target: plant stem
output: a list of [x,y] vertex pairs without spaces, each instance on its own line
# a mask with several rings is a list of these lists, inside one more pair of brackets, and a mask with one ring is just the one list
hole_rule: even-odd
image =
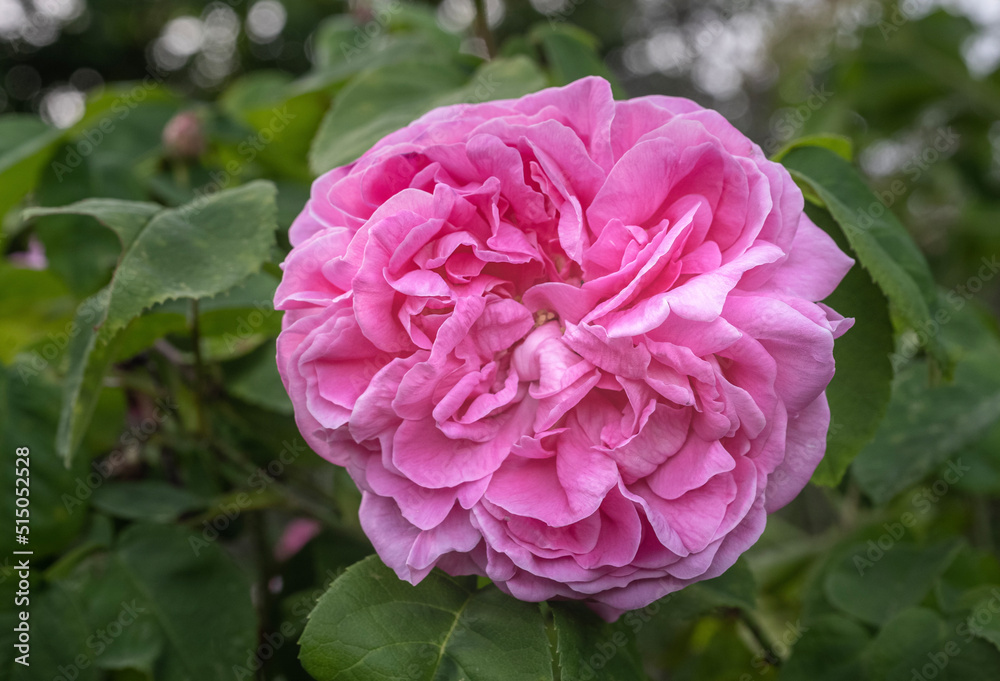
[[257,586],[259,599],[258,604],[258,617],[261,632],[265,632],[270,630],[272,602],[270,591],[270,580],[275,571],[275,567],[270,545],[267,541],[263,513],[252,512],[248,514],[247,521],[250,527],[258,565]]
[[200,319],[198,299],[191,299],[191,333],[195,363],[195,383],[194,390],[197,419],[197,425],[198,435],[206,442],[210,437],[209,426],[204,407],[204,394],[206,390],[205,367],[201,349]]
[[755,640],[762,652],[763,657],[766,662],[772,666],[777,667],[781,665],[782,661],[774,651],[775,648],[773,643],[768,635],[750,612],[738,608],[738,617],[748,630]]
[[486,47],[488,58],[492,59],[496,55],[494,39],[488,23],[488,18],[486,8],[486,0],[475,0],[476,11],[475,24],[475,29],[477,34],[484,42]]

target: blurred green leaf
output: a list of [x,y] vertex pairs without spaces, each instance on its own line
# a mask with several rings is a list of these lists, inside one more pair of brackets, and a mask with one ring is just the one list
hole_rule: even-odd
[[850,619],[836,615],[826,615],[812,622],[799,641],[795,642],[790,659],[781,667],[781,681],[860,681],[865,678],[862,672],[862,655],[871,638],[866,629]]
[[244,666],[257,641],[257,620],[250,597],[250,584],[244,572],[216,545],[178,526],[133,523],[123,532],[111,554],[89,558],[68,581],[75,590],[76,600],[83,605],[92,629],[107,628],[114,621],[122,623],[120,636],[102,642],[96,664],[106,669],[135,668],[151,670],[158,681],[231,678],[234,669]]
[[94,507],[112,516],[128,519],[163,523],[173,521],[185,513],[207,507],[210,502],[185,489],[158,480],[139,480],[127,482],[108,482],[94,491],[91,502]]
[[16,637],[13,631],[17,611],[0,612],[0,625],[2,629],[0,641],[3,651],[0,655],[0,667],[4,679],[11,681],[35,681],[73,677],[74,681],[99,681],[99,671],[93,666],[94,652],[86,644],[91,632],[82,614],[64,591],[58,588],[51,588],[41,593],[32,593],[29,611],[30,641],[29,667],[16,663],[13,658],[20,655],[13,647]]
[[[824,202],[841,227],[859,261],[886,295],[893,309],[911,329],[923,330],[934,324],[932,313],[936,309],[937,291],[925,259],[913,240],[892,212],[879,201],[850,164],[831,150],[815,146],[794,148],[781,161],[794,176],[804,180]],[[949,373],[950,359],[936,336],[928,335],[925,345],[940,367]]]
[[65,133],[61,130],[49,127],[36,117],[25,115],[5,115],[0,118],[0,186],[3,190],[0,194],[0,220],[4,217],[19,201],[35,187],[41,171],[55,146]]
[[328,105],[325,95],[313,92],[294,93],[290,86],[291,77],[281,72],[259,71],[248,74],[237,81],[221,96],[219,103],[221,108],[246,127],[246,133],[232,143],[232,154],[221,164],[225,176],[239,176],[251,163],[260,163],[272,170],[271,174],[306,181],[312,179],[306,162],[310,145]]
[[866,653],[864,663],[868,678],[889,681],[911,681],[912,668],[920,669],[928,660],[928,656],[941,655],[946,663],[952,657],[938,647],[946,635],[945,623],[937,613],[925,608],[910,608],[898,612],[886,621]]
[[491,587],[477,591],[474,580],[453,578],[435,570],[415,587],[403,582],[374,555],[349,568],[324,594],[311,614],[301,640],[300,658],[307,671],[318,681],[361,681],[400,677],[401,672],[409,677],[459,681],[519,681],[552,679],[549,645],[538,605],[519,601]]
[[281,380],[275,360],[276,348],[273,342],[264,345],[245,356],[223,365],[226,388],[229,394],[251,404],[285,414],[293,414],[292,404]]
[[1000,584],[1000,560],[990,551],[967,546],[963,546],[937,585],[936,592],[938,604],[942,612],[953,613],[967,608],[972,605],[966,602],[971,592],[984,585]]
[[617,82],[616,78],[601,58],[597,49],[598,45],[596,37],[573,25],[564,23],[560,24],[545,23],[536,25],[529,34],[531,39],[539,43],[546,62],[552,74],[552,84],[556,86],[565,85],[584,77],[592,75],[603,77],[611,83],[615,97],[619,99],[626,97],[626,93]]
[[19,352],[36,342],[41,343],[38,361],[49,363],[68,342],[65,332],[72,314],[73,302],[70,293],[62,282],[50,272],[14,267],[5,263],[0,263],[0,289],[4,294],[0,301],[0,361],[10,363]]
[[24,466],[15,466],[14,453],[21,447],[30,449],[28,472],[30,483],[30,526],[29,543],[36,561],[67,547],[84,525],[91,485],[88,481],[87,463],[80,461],[67,470],[54,450],[52,435],[58,419],[59,388],[38,375],[20,372],[27,367],[19,363],[0,371],[0,444],[3,448],[5,465],[0,466],[0,487],[9,501],[5,506],[4,520],[9,532],[13,535],[14,519],[15,472]]
[[480,102],[521,96],[544,87],[544,79],[537,67],[528,59],[517,57],[509,59],[498,59],[483,65],[470,77],[458,65],[431,61],[414,61],[377,68],[364,72],[344,87],[321,125],[312,145],[310,163],[314,173],[319,174],[328,170],[354,161],[383,137],[405,126],[434,108],[451,104]]
[[857,544],[832,566],[824,581],[824,591],[831,604],[867,623],[881,624],[906,608],[919,604],[958,553],[960,541],[949,541],[925,547],[892,542],[887,549],[871,540],[868,544]]

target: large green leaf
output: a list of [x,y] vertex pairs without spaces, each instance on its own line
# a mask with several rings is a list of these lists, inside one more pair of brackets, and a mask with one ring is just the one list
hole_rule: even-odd
[[111,552],[88,558],[64,583],[86,615],[93,633],[116,621],[122,624],[119,636],[99,641],[95,663],[105,669],[137,668],[165,681],[232,678],[234,668],[242,667],[257,644],[257,621],[250,595],[250,583],[245,573],[215,544],[200,546],[196,557],[189,540],[195,535],[180,527],[169,525],[134,524],[124,531]]
[[188,531],[177,526],[132,525],[121,537],[114,553],[116,563],[127,582],[149,605],[150,615],[162,629],[169,652],[157,662],[157,678],[169,679],[229,677],[233,667],[245,663],[247,652],[256,646],[257,625],[247,577],[217,546],[201,547],[196,558],[191,550]]
[[275,189],[273,183],[258,181],[199,200],[176,209],[161,211],[150,220],[123,254],[111,283],[107,317],[101,332],[107,337],[121,329],[132,319],[154,304],[175,298],[199,298],[224,292],[258,270],[273,246],[276,223]]
[[599,678],[605,681],[642,681],[647,679],[639,654],[635,647],[634,633],[628,629],[623,621],[613,624],[606,623],[584,606],[576,604],[552,603],[552,608],[557,640],[557,654],[561,679]]
[[[937,291],[925,258],[894,214],[875,196],[849,162],[830,149],[816,146],[802,146],[790,150],[781,161],[794,177],[806,183],[825,204],[842,228],[859,261],[886,295],[894,312],[911,328],[923,332],[935,325],[932,315],[936,307]],[[947,369],[949,365],[947,354],[939,340],[932,334],[925,334],[926,346],[939,365]]]
[[466,74],[457,66],[442,62],[413,61],[370,70],[358,76],[345,86],[326,115],[313,141],[310,153],[310,165],[314,173],[319,174],[355,160],[381,138],[406,125],[436,106],[436,101],[465,84]]
[[[851,462],[873,437],[886,412],[890,397],[893,372],[890,357],[893,347],[893,332],[886,298],[863,268],[854,266],[835,291],[824,302],[846,317],[854,317],[854,326],[834,344],[836,373],[826,392],[831,412],[831,424],[828,433],[826,453],[811,478],[816,483],[833,486],[839,483]],[[809,216],[832,237],[843,250],[851,252],[843,234],[826,211],[809,209]]]
[[367,22],[358,22],[356,17],[332,16],[320,23],[313,37],[315,69],[293,83],[291,90],[295,93],[332,91],[362,71],[391,64],[406,64],[412,61],[451,61],[460,52],[462,37],[440,28],[433,8],[411,3],[388,3],[372,7],[374,16]]
[[[68,459],[78,444],[91,416],[104,373],[116,355],[122,336],[119,332],[147,309],[171,299],[210,297],[229,289],[260,269],[274,243],[276,223],[275,188],[270,182],[257,182],[199,199],[187,205],[153,213],[151,205],[85,201],[65,208],[64,212],[78,212],[96,217],[113,228],[122,240],[124,248],[110,285],[81,305],[69,351],[70,362],[57,441],[60,454]],[[138,224],[143,215],[152,215],[143,225]]]
[[[960,312],[951,311],[939,334],[958,357],[952,383],[932,384],[927,363],[921,359],[903,367],[894,380],[892,398],[885,418],[872,441],[862,451],[854,462],[851,472],[864,491],[877,503],[885,503],[944,465],[948,458],[961,453],[962,449],[984,435],[1000,416],[1000,341],[982,318],[967,307]],[[959,456],[942,474],[947,473],[945,480],[950,486],[969,473]]]
[[23,219],[29,220],[37,217],[57,215],[78,215],[92,217],[118,235],[124,253],[152,217],[164,208],[155,203],[99,198],[92,198],[83,200],[68,206],[57,207],[31,208],[22,212]]
[[544,78],[534,63],[522,57],[498,59],[483,65],[470,77],[463,69],[451,63],[436,61],[414,61],[371,69],[354,78],[340,93],[321,125],[312,146],[310,160],[313,171],[318,174],[355,160],[383,137],[403,127],[430,110],[443,105],[518,97],[544,87]]
[[311,614],[301,640],[300,658],[307,671],[318,681],[372,681],[413,679],[423,681],[539,681],[552,679],[551,654],[539,606],[510,598],[493,587],[476,590],[474,578],[456,579],[435,570],[415,587],[401,581],[374,555],[349,568],[324,594]]

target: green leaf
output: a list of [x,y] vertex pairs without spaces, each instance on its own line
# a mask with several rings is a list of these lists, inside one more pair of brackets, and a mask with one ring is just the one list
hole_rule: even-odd
[[17,354],[35,342],[42,342],[39,353],[42,361],[48,362],[45,353],[52,357],[52,353],[60,349],[58,341],[63,337],[75,304],[66,286],[50,272],[19,268],[0,262],[0,289],[4,294],[0,299],[0,361],[11,362]]
[[[885,503],[939,468],[951,457],[986,433],[1000,417],[1000,341],[978,316],[967,307],[960,312],[949,311],[938,335],[949,343],[945,347],[954,347],[958,356],[952,383],[933,384],[926,361],[916,361],[903,368],[894,380],[892,398],[885,418],[871,443],[866,446],[854,461],[852,473],[864,492],[879,504]],[[959,458],[954,462],[959,478],[965,475],[964,465]]]
[[992,644],[1000,652],[1000,587],[993,585],[980,587],[979,598],[966,621],[969,630],[978,637]]
[[959,541],[949,541],[922,548],[911,544],[892,544],[887,548],[880,547],[874,540],[851,547],[840,560],[836,561],[826,575],[823,585],[825,594],[832,605],[860,620],[874,624],[881,624],[900,611],[920,603],[957,554],[961,545]]
[[336,15],[327,18],[320,23],[313,38],[314,46],[314,60],[318,68],[323,69],[338,65],[346,61],[350,50],[358,48],[352,43],[360,38],[365,38],[369,40],[353,17],[346,15]]
[[364,70],[389,64],[404,64],[413,60],[425,60],[430,56],[441,61],[451,61],[461,48],[461,36],[445,31],[439,25],[433,8],[407,3],[390,3],[372,6],[373,18],[361,24],[353,16],[332,16],[320,23],[313,38],[316,69],[295,82],[294,91],[301,92],[330,89]]
[[539,44],[551,73],[553,85],[562,86],[584,77],[592,75],[603,77],[611,83],[615,98],[622,98],[627,95],[617,82],[615,77],[602,59],[598,50],[598,42],[595,36],[576,26],[568,24],[541,23],[531,29],[530,38]]
[[99,332],[96,325],[106,318],[107,310],[108,290],[104,289],[82,303],[73,322],[71,338],[68,348],[69,369],[64,382],[62,404],[56,437],[56,445],[59,455],[69,464],[82,439],[96,409],[102,386],[103,378],[117,353],[123,336],[118,334],[103,344],[99,340]]
[[438,99],[461,87],[465,81],[465,73],[454,64],[414,61],[370,70],[358,76],[343,88],[321,124],[310,150],[310,166],[315,175],[354,161],[384,136],[408,124],[421,115],[434,108]]
[[539,681],[552,679],[550,648],[538,605],[518,601],[490,587],[477,591],[474,580],[454,578],[435,570],[415,587],[401,581],[374,555],[349,568],[322,597],[313,611],[300,642],[300,658],[306,670],[318,681],[351,681],[421,679],[429,681]]
[[[110,285],[83,303],[77,315],[75,334],[70,345],[70,362],[57,441],[60,454],[69,461],[90,421],[104,374],[118,353],[123,336],[119,332],[147,309],[172,299],[208,297],[226,291],[259,270],[273,246],[276,214],[274,185],[268,182],[255,182],[210,196],[180,207],[157,212],[138,230],[134,230],[133,215],[150,210],[134,206],[132,212],[125,211],[119,202],[104,205],[103,218],[114,225],[125,246]],[[67,213],[76,210],[97,211],[91,202],[66,207]]]
[[307,182],[311,179],[306,160],[311,141],[328,106],[328,97],[318,92],[294,92],[288,73],[274,71],[254,71],[240,78],[220,97],[219,106],[245,129],[242,135],[225,140],[232,143],[229,162],[218,164],[227,168],[237,167],[236,175],[243,172],[243,168],[251,163],[261,163],[270,170],[270,174],[298,179]]
[[772,155],[770,160],[780,163],[786,155],[793,150],[802,147],[819,147],[827,149],[849,162],[853,160],[853,145],[851,139],[843,135],[831,134],[808,135],[794,139],[788,142]]
[[86,501],[89,491],[85,481],[88,471],[83,460],[69,470],[63,466],[53,447],[52,434],[58,419],[59,389],[43,377],[21,372],[23,365],[16,364],[11,367],[0,367],[0,443],[3,453],[3,465],[0,469],[0,484],[7,500],[2,519],[9,533],[13,535],[14,519],[15,471],[24,467],[15,465],[15,452],[22,447],[29,449],[30,519],[29,547],[37,560],[62,549],[72,541],[86,520]]
[[[831,424],[828,432],[826,453],[812,476],[812,481],[822,485],[837,486],[850,464],[866,444],[872,440],[886,412],[890,400],[893,370],[889,355],[893,349],[893,331],[886,298],[863,268],[855,266],[848,273],[836,290],[824,302],[842,315],[855,318],[854,326],[834,344],[835,375],[826,392],[831,412]],[[830,235],[844,252],[851,252],[843,234],[826,211],[808,208],[809,217]]]
[[551,603],[556,633],[558,661],[561,679],[599,678],[605,681],[642,681],[647,679],[635,642],[633,633],[627,629],[622,621],[612,624],[603,621],[587,608],[579,604]]
[[246,356],[223,365],[226,389],[229,394],[251,404],[284,414],[293,414],[293,408],[278,372],[275,360],[276,352],[275,342],[271,342],[260,347]]
[[164,210],[150,220],[123,254],[111,283],[107,317],[101,333],[107,337],[123,328],[130,320],[157,303],[176,298],[198,298],[215,295],[232,287],[260,268],[273,246],[276,225],[275,188],[271,182],[258,181],[198,200],[176,209]]
[[737,608],[750,612],[756,608],[756,583],[746,561],[741,558],[723,574],[715,578],[695,583],[672,595],[671,601],[665,606],[667,611],[671,613],[681,608],[684,602],[694,602],[699,613],[715,608]]
[[864,627],[847,618],[836,615],[826,615],[812,622],[799,641],[795,643],[790,657],[781,670],[781,681],[858,681],[864,678],[862,674],[862,656],[870,640],[870,636]]
[[510,59],[498,59],[484,64],[469,78],[464,70],[453,64],[430,61],[413,61],[376,68],[362,73],[343,88],[324,120],[313,142],[310,157],[311,169],[317,174],[354,161],[383,137],[407,125],[431,109],[446,105],[517,97],[544,87],[544,78],[536,66],[526,58],[518,57]]
[[129,482],[108,482],[94,491],[91,502],[94,507],[112,516],[133,520],[143,520],[153,522],[170,522],[187,512],[207,507],[210,502],[183,488],[179,488],[162,481],[152,480],[140,480]]
[[937,613],[925,608],[911,608],[902,611],[890,618],[881,629],[864,656],[864,665],[868,678],[889,681],[910,681],[913,668],[920,669],[928,660],[928,655],[943,654],[946,661],[950,661],[950,655],[940,650],[946,636],[945,623]]
[[867,678],[889,681],[909,681],[934,678],[950,681],[993,681],[1000,666],[1000,651],[984,641],[971,636],[966,623],[960,620],[945,620],[936,612],[923,608],[913,608],[901,612],[888,621],[866,651],[864,659]]
[[[996,670],[1000,668],[1000,654],[995,645],[979,638],[968,640],[961,622],[947,621],[949,637],[936,652],[948,654],[948,643],[954,643],[958,648],[957,656],[951,656],[940,677],[941,681],[996,681]],[[912,670],[905,681],[912,681]],[[925,652],[924,665],[930,659]],[[936,660],[941,661],[940,654]],[[951,651],[956,651],[952,646]]]
[[162,314],[154,312],[149,312],[132,320],[115,340],[116,350],[113,361],[117,362],[126,360],[153,346],[157,340],[171,334],[185,334],[189,332],[190,326],[188,316],[179,314]]
[[123,251],[127,250],[151,217],[164,209],[158,204],[146,202],[127,201],[116,199],[91,198],[66,206],[58,207],[30,208],[22,212],[22,219],[29,220],[38,217],[57,215],[80,215],[92,217],[115,233],[120,240]]
[[[85,644],[91,632],[78,608],[62,589],[54,588],[38,594],[32,591],[29,608],[30,646],[29,667],[15,662],[13,658],[21,654],[13,649],[16,611],[0,612],[0,624],[2,631],[0,642],[4,650],[0,655],[0,667],[3,671],[3,678],[13,681],[32,681],[67,678],[67,674],[72,674],[74,681],[96,681],[100,678],[93,664],[94,652]],[[33,584],[36,590],[41,584]]]
[[953,613],[966,610],[973,605],[968,602],[970,595],[976,594],[976,590],[982,588],[994,589],[993,584],[1000,584],[1000,561],[994,554],[987,550],[964,546],[936,586],[937,603],[944,613]]
[[[912,329],[923,331],[934,325],[932,314],[936,306],[937,291],[925,258],[894,214],[879,201],[850,164],[831,150],[815,146],[793,148],[783,159],[783,163],[793,176],[806,183],[823,201],[843,230],[857,258],[886,295],[894,312]],[[951,364],[944,348],[935,335],[927,334],[926,347],[941,368],[949,372]]]
[[[108,643],[97,661],[104,668],[134,667],[155,670],[155,678],[165,681],[231,678],[235,667],[242,667],[257,643],[257,620],[250,597],[250,584],[245,574],[218,546],[197,544],[202,539],[179,527],[168,525],[133,524],[123,532],[111,554],[91,558],[73,577],[78,599],[85,604],[92,628],[105,627],[126,613],[130,622],[119,637]],[[191,542],[196,541],[197,556]]]
[[6,115],[0,118],[0,186],[3,190],[0,194],[0,220],[29,192],[35,187],[42,169],[47,161],[54,147],[62,137],[65,132],[48,126],[34,116],[22,115]]

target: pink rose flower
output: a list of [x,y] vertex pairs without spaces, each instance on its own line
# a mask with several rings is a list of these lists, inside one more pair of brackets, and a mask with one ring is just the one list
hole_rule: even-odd
[[803,196],[786,171],[719,115],[686,99],[654,96],[615,102],[604,79],[589,78],[514,100],[439,108],[381,141],[357,161],[317,178],[310,201],[290,230],[292,246],[274,304],[285,313],[276,359],[301,431],[315,452],[348,470],[363,493],[360,521],[382,559],[402,578],[416,584],[436,566],[452,574],[481,574],[520,600],[583,599],[609,619],[692,583],[722,574],[761,535],[767,515],[800,492],[823,455],[830,416],[824,391],[834,373],[833,341],[852,324],[820,302],[837,286],[853,262],[803,214]]

